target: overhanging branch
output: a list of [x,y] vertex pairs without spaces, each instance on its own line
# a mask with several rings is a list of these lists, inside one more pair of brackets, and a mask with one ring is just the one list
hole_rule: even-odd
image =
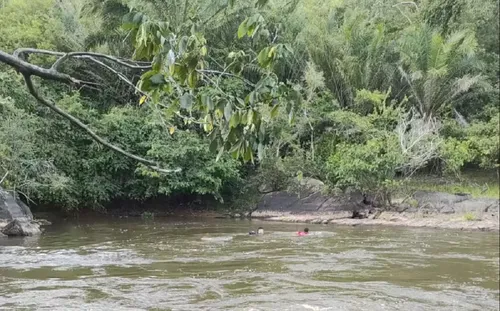
[[[149,160],[126,151],[110,143],[98,135],[80,120],[57,106],[50,101],[44,98],[38,93],[33,84],[32,76],[37,76],[44,79],[51,80],[73,85],[98,85],[100,84],[90,82],[82,81],[63,73],[59,72],[53,68],[47,69],[31,64],[24,60],[18,57],[24,53],[35,53],[60,56],[59,60],[68,54],[43,50],[33,49],[18,49],[14,55],[8,54],[0,50],[0,62],[4,63],[12,67],[23,75],[25,81],[30,94],[39,102],[86,132],[94,140],[107,148],[147,166],[157,171],[165,173],[179,172],[181,169],[164,169],[159,167],[155,161]],[[81,57],[92,58],[91,53],[82,53],[76,56]],[[127,67],[131,68],[132,65],[128,64]],[[115,58],[110,56],[109,58],[105,57],[106,59]],[[122,63],[121,60],[116,63]]]

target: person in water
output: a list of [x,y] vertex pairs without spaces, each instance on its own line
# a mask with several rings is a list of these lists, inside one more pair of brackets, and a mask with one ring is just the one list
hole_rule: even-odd
[[310,229],[306,228],[302,231],[300,231],[296,233],[300,236],[304,236],[309,234],[309,230]]
[[264,234],[264,230],[263,227],[259,227],[257,230],[257,232],[253,231],[251,231],[250,230],[249,235],[262,235]]

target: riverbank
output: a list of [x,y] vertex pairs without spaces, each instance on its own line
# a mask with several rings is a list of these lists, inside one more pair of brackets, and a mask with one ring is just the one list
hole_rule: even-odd
[[449,214],[426,214],[419,212],[394,212],[388,211],[370,214],[366,218],[358,219],[352,218],[352,213],[347,211],[341,212],[310,213],[296,214],[281,212],[263,211],[265,212],[257,212],[252,215],[252,218],[268,221],[272,221],[294,223],[355,226],[398,226],[405,227],[450,229],[469,230],[492,231],[499,231],[500,226],[499,221],[499,217],[497,213],[484,213],[480,216],[473,213]]
[[354,192],[349,194],[337,195],[325,194],[323,184],[319,181],[311,180],[308,187],[300,196],[284,191],[265,193],[259,203],[257,210],[250,215],[261,220],[300,223],[348,225],[348,226],[373,225],[454,229],[492,231],[499,231],[499,206],[500,202],[498,198],[484,197],[476,197],[466,193],[450,193],[434,191],[414,191],[411,196],[392,200],[393,206],[387,209],[379,208],[371,197]]

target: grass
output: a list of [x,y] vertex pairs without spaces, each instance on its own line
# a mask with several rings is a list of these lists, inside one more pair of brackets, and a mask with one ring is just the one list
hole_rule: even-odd
[[499,183],[496,172],[486,171],[469,171],[463,172],[460,178],[452,177],[418,176],[414,176],[411,180],[407,181],[406,186],[411,191],[422,190],[443,192],[450,193],[465,193],[469,194],[474,198],[500,198]]
[[478,218],[474,213],[468,212],[467,213],[463,215],[463,219],[466,221],[474,221],[478,220]]

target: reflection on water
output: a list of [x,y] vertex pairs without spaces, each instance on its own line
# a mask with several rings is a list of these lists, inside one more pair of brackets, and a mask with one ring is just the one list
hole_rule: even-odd
[[[135,220],[93,221],[50,226],[42,236],[22,239],[0,238],[0,310],[371,310],[498,310],[499,290],[499,248],[498,233],[406,229],[402,228],[311,226],[312,235],[298,238],[295,234],[302,226],[291,224],[212,220],[156,220],[152,223]],[[245,233],[262,225],[267,233],[262,236],[249,236]]]

